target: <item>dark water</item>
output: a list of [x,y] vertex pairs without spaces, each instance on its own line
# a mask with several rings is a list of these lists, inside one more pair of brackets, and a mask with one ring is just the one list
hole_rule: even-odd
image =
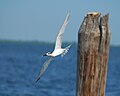
[[[35,82],[36,80],[43,63],[44,63],[47,58],[42,58],[41,55],[48,51],[53,51],[51,50],[55,47],[54,46],[53,44],[33,43],[13,43],[1,42],[0,45],[0,96],[75,96],[76,84],[76,70],[77,52],[76,54],[77,49],[77,45],[73,44],[68,54],[63,57],[65,58],[58,57],[51,63],[39,82],[36,84]],[[110,50],[109,65],[108,70],[107,83],[106,92],[106,96],[120,96],[120,51],[120,47],[111,47]]]

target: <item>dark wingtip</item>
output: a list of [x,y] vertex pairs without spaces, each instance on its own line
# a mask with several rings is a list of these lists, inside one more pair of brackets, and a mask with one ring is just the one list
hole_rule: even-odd
[[40,80],[40,76],[36,81],[36,83]]

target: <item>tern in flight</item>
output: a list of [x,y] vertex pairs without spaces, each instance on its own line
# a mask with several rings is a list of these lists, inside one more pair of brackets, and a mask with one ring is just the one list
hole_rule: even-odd
[[61,48],[62,42],[62,36],[67,25],[69,21],[70,16],[70,12],[69,11],[64,22],[60,30],[59,31],[56,39],[55,48],[53,52],[48,52],[44,55],[42,56],[48,56],[49,57],[48,60],[47,59],[45,63],[44,63],[39,75],[36,81],[37,83],[38,79],[39,81],[41,77],[47,68],[50,63],[54,58],[55,57],[60,55],[63,56],[66,54],[71,46],[72,45],[70,45],[65,48]]

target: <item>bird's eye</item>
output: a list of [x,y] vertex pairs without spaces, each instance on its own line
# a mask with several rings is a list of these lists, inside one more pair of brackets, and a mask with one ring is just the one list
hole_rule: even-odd
[[51,54],[53,52],[48,52],[48,54]]
[[49,54],[50,54],[50,52],[46,53]]

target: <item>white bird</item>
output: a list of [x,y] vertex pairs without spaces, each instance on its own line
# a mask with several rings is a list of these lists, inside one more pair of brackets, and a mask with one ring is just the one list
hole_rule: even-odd
[[59,32],[58,33],[56,40],[55,48],[53,52],[48,52],[44,55],[42,56],[48,56],[49,57],[48,60],[47,59],[45,63],[44,63],[39,75],[37,80],[36,81],[37,83],[38,79],[39,81],[41,77],[45,70],[47,69],[48,65],[54,58],[55,57],[59,55],[64,56],[68,51],[71,46],[72,45],[70,45],[65,48],[61,48],[62,44],[62,36],[67,25],[69,21],[70,16],[70,12],[69,11],[64,22]]

